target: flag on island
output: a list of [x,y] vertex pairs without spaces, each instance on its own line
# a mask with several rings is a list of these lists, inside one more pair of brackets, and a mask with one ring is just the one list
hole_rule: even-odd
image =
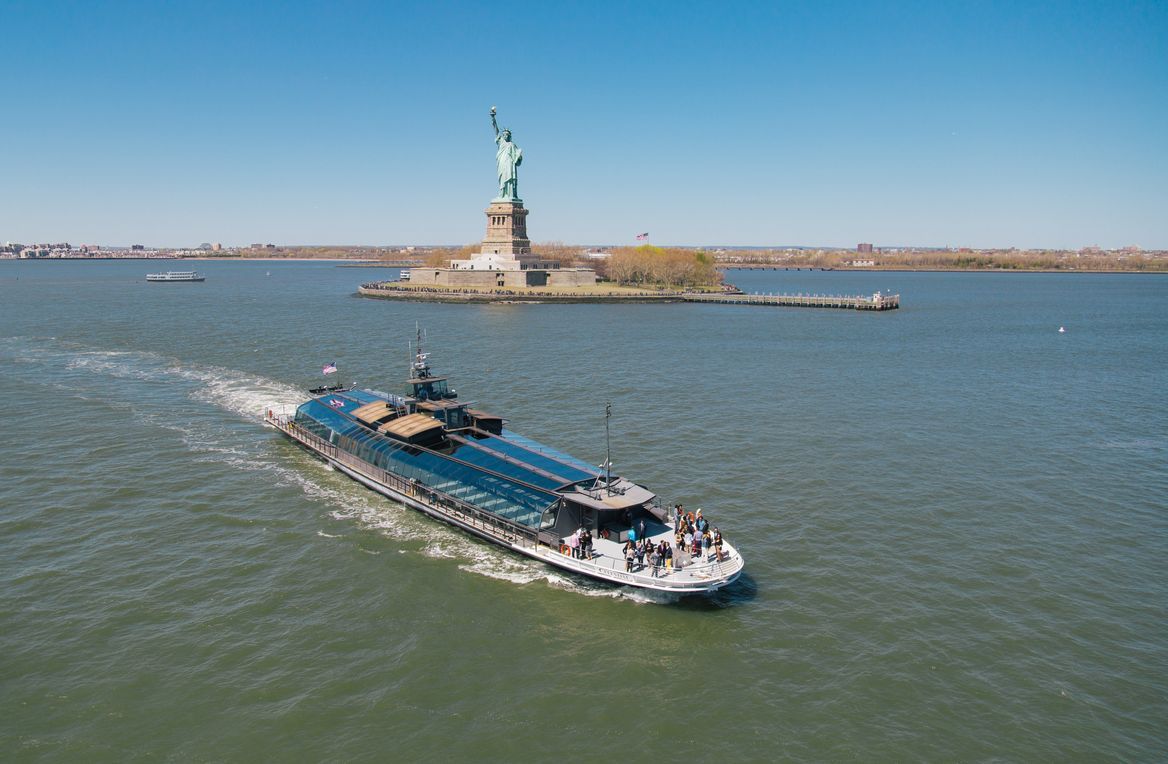
[[636,235],[636,239],[639,240],[647,240],[649,236],[650,235],[646,232],[647,233],[640,233]]
[[331,363],[325,364],[322,368],[322,374],[326,375],[338,372],[337,371],[337,367],[334,361]]

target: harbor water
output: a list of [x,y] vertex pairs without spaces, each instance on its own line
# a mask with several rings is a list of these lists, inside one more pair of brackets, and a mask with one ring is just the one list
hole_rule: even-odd
[[[0,262],[0,755],[6,761],[574,761],[630,757],[733,761],[916,760],[1162,760],[1168,756],[1168,469],[1168,277],[1160,275],[731,271],[727,278],[748,292],[901,295],[901,309],[887,313],[726,305],[468,305],[401,303],[354,297],[358,285],[388,273],[327,263],[199,262],[204,284],[146,284],[149,262]],[[748,559],[744,579],[711,597],[667,599],[577,579],[479,542],[365,490],[260,424],[265,410],[291,411],[330,361],[341,370],[328,380],[399,392],[416,324],[426,329],[433,367],[479,408],[508,417],[510,428],[599,465],[605,457],[605,404],[610,401],[614,470],[706,515]]]

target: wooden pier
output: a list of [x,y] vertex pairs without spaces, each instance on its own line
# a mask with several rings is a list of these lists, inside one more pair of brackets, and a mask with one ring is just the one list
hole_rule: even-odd
[[877,292],[870,296],[815,295],[809,294],[704,294],[687,294],[682,298],[687,302],[763,305],[791,307],[810,307],[879,311],[899,309],[899,295],[890,295]]

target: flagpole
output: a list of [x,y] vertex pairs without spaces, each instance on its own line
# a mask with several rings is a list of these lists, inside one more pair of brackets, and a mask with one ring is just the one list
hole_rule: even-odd
[[606,403],[605,419],[606,433],[606,491],[609,496],[612,492],[611,485],[611,450],[609,421],[611,416],[611,401]]

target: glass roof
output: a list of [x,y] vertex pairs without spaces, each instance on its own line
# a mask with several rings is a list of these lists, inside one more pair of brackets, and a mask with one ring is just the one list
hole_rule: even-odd
[[[351,440],[340,445],[359,457],[390,471],[456,497],[481,509],[530,527],[538,527],[544,510],[558,500],[558,495],[549,489],[561,483],[479,450],[462,448],[460,452],[474,454],[482,463],[465,464],[443,455],[415,448],[374,432],[344,414],[371,400],[378,400],[375,396],[357,396],[351,393],[332,395],[309,401],[299,407],[297,420],[302,426],[325,431],[317,433],[328,438],[328,429]],[[474,464],[503,474],[494,475],[475,468]]]
[[575,467],[579,470],[588,478],[595,478],[601,472],[599,467],[588,463],[582,460],[504,428],[503,437],[512,442],[532,451],[538,452],[558,461]]
[[[563,462],[506,438],[492,436],[486,438],[468,439],[469,445],[474,448],[491,450],[526,464],[556,477],[556,487],[596,478],[597,470],[586,471],[575,465]],[[461,459],[468,449],[462,448],[456,453]],[[526,442],[538,446],[533,440]]]

